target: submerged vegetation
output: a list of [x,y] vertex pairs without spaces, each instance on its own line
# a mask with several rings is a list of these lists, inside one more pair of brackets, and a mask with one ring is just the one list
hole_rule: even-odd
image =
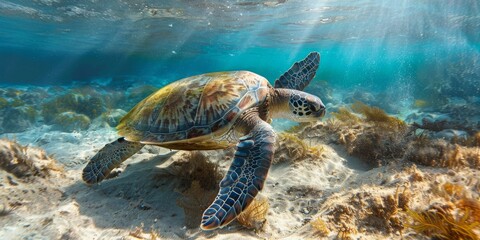
[[[395,117],[390,116],[379,108],[369,106],[357,101],[350,108],[342,107],[337,112],[331,113],[332,117],[318,127],[306,127],[303,131],[315,134],[330,139],[334,142],[345,146],[348,153],[361,159],[373,167],[381,166],[393,161],[407,161],[427,166],[455,168],[469,167],[475,169],[480,169],[480,131],[465,138],[454,137],[450,139],[438,138],[432,138],[426,131],[432,131],[423,128],[423,132],[417,132],[418,125],[414,124],[410,125]],[[435,127],[435,131],[441,130]]]
[[218,189],[218,182],[221,180],[222,176],[218,169],[217,165],[209,161],[207,156],[206,156],[200,151],[193,151],[189,152],[186,152],[182,155],[185,161],[175,162],[174,171],[175,171],[174,175],[180,178],[180,189],[186,189],[190,188],[193,182],[197,181],[203,189],[207,190]]
[[391,160],[401,158],[403,154],[409,132],[406,123],[397,118],[390,116],[379,108],[368,106],[358,101],[352,104],[351,110],[344,107],[339,109],[337,112],[332,113],[332,118],[325,123],[326,129],[330,135],[334,135],[334,141],[345,146],[348,153],[364,160],[373,167],[384,165]]
[[[84,130],[92,126],[106,122],[112,127],[115,127],[120,117],[116,112],[127,111],[144,98],[159,89],[150,85],[142,84],[138,86],[132,81],[131,84],[127,86],[115,88],[111,86],[106,86],[94,84],[74,85],[69,88],[56,86],[41,88],[43,87],[32,87],[25,91],[11,88],[4,90],[0,89],[0,114],[4,118],[0,117],[0,133],[15,133],[27,131],[29,129],[40,124],[52,125],[55,130],[68,132]],[[94,121],[101,116],[100,121]],[[114,84],[121,84],[119,81]]]
[[185,217],[185,223],[188,228],[196,228],[200,222],[204,210],[211,204],[218,192],[218,183],[222,177],[218,170],[217,165],[209,162],[207,157],[200,151],[194,151],[183,154],[183,157],[187,160],[176,163],[174,175],[180,179],[180,183],[179,190],[182,196],[176,201],[177,205],[184,209]]
[[249,229],[253,229],[257,231],[262,229],[266,221],[266,216],[268,212],[270,206],[267,198],[258,195],[246,209],[238,215],[237,220],[241,225]]
[[144,229],[144,224],[142,223],[141,225],[136,227],[131,231],[130,231],[128,235],[135,238],[135,239],[148,240],[153,240],[162,239],[162,238],[158,232],[154,229],[152,228],[149,232],[145,232]]
[[[472,193],[468,190],[468,186],[458,183],[446,182],[438,186],[433,183],[433,194],[441,197],[445,200],[432,202],[430,206],[426,209],[422,208],[417,210],[407,209],[406,213],[410,220],[407,226],[416,232],[423,235],[437,239],[480,239],[480,201],[471,197]],[[474,193],[476,194],[478,198],[478,193]]]
[[383,131],[393,131],[395,132],[400,131],[404,131],[407,127],[406,123],[399,119],[395,117],[389,116],[386,112],[381,109],[377,107],[372,107],[365,104],[359,101],[355,101],[351,107],[353,111],[360,114],[364,117],[363,121],[367,122],[372,123],[377,127],[382,128]]
[[33,181],[32,177],[38,176],[44,178],[50,175],[52,171],[63,171],[63,169],[59,166],[42,150],[21,145],[16,142],[7,140],[0,139],[0,168],[12,174],[19,179],[23,179],[26,181]]
[[358,233],[359,231],[372,233],[376,232],[397,233],[402,232],[404,228],[403,221],[404,217],[398,214],[400,209],[406,208],[410,201],[410,195],[407,191],[399,192],[397,187],[395,193],[386,195],[369,192],[360,191],[349,194],[345,200],[340,203],[335,203],[326,214],[329,222],[323,224],[321,220],[316,220],[311,223],[315,230],[320,232],[323,235],[328,234],[328,230],[333,230],[337,232],[337,236],[342,239],[350,239],[350,235]]
[[[360,102],[354,102],[350,108],[342,107],[331,114],[331,118],[321,123],[297,127],[298,136],[319,138],[326,142],[331,142],[344,146],[347,153],[357,157],[375,167],[401,163],[409,174],[409,184],[420,186],[435,179],[430,175],[424,175],[413,163],[426,166],[451,169],[451,175],[455,177],[455,172],[480,170],[480,136],[478,132],[467,137],[437,138],[427,129],[420,130],[414,125],[410,125],[399,119],[388,115],[381,109],[368,106]],[[311,224],[316,233],[324,237],[328,234],[328,230],[336,232],[339,239],[352,239],[354,234],[367,232],[376,233],[381,232],[390,234],[394,233],[402,235],[406,231],[414,231],[419,234],[438,239],[479,239],[480,229],[480,206],[475,186],[469,188],[463,183],[447,182],[443,184],[431,184],[431,192],[419,194],[409,190],[413,186],[402,186],[403,191],[396,190],[394,194],[379,195],[373,192],[358,192],[343,201],[333,203],[322,217],[329,219],[324,221],[320,218],[312,220]],[[420,200],[430,207],[426,210],[412,210],[413,199]],[[468,183],[475,184],[476,180],[470,179]],[[450,206],[444,208],[438,206]]]
[[[452,206],[441,206],[422,211],[418,211],[408,210],[407,212],[408,216],[412,219],[412,223],[408,225],[408,226],[418,233],[438,239],[442,239],[446,240],[451,239],[473,239],[471,240],[479,239],[478,231],[480,231],[480,221],[474,216],[478,216],[479,212],[478,205],[478,201],[468,200],[475,203],[476,208],[472,209],[463,207],[454,209]],[[454,213],[456,209],[456,215]]]
[[453,144],[444,140],[434,139],[433,140],[423,137],[417,137],[409,143],[404,159],[413,162],[427,166],[440,167],[446,167],[454,169],[458,169],[464,167],[468,167],[474,169],[480,169],[480,147],[472,147],[462,146],[458,144]]
[[286,132],[282,132],[277,135],[278,139],[277,144],[274,160],[274,164],[275,163],[286,161],[295,162],[303,160],[321,160],[324,149],[322,145],[318,144],[312,145],[299,138],[297,134]]
[[[378,176],[378,185],[373,185],[367,180],[358,188],[327,190],[303,183],[287,187],[284,194],[295,196],[287,200],[303,199],[298,206],[289,211],[293,213],[300,212],[304,218],[302,224],[309,223],[306,228],[313,236],[323,238],[335,236],[339,239],[354,239],[358,237],[376,235],[401,237],[404,233],[409,237],[423,235],[428,238],[443,239],[478,239],[480,220],[479,187],[475,179],[469,179],[473,186],[468,186],[463,182],[441,182],[446,175],[451,178],[463,170],[480,170],[480,131],[472,132],[470,127],[464,129],[458,121],[429,118],[419,123],[408,124],[378,108],[356,101],[352,105],[337,108],[326,121],[314,123],[302,123],[283,133],[278,133],[274,163],[289,163],[272,171],[282,172],[306,168],[300,164],[320,165],[338,181],[351,181],[329,165],[330,144],[338,144],[347,153],[368,163],[372,168],[386,166]],[[0,119],[2,128],[9,130],[15,125],[18,131],[27,129],[42,121],[54,126],[50,129],[70,132],[78,130],[96,129],[98,123],[114,127],[129,107],[157,89],[151,86],[136,86],[103,94],[105,89],[83,88],[71,89],[51,88],[51,92],[57,91],[56,96],[50,95],[37,109],[28,98],[23,97],[26,92],[10,92],[8,97],[0,95],[0,109],[7,117]],[[180,152],[182,160],[172,163],[170,168],[178,181],[173,185],[178,192],[176,204],[184,211],[185,227],[197,229],[203,212],[215,198],[222,175],[217,165],[209,161],[208,152]],[[32,162],[27,147],[11,143],[6,151],[0,151],[0,167],[9,174],[6,184],[26,183],[37,176],[44,178],[56,167],[39,165],[39,161]],[[237,219],[238,224],[257,233],[274,227],[266,225],[266,216],[281,206],[275,196],[271,198],[257,198]],[[0,206],[0,216],[9,217],[19,210],[12,202]],[[153,229],[150,234],[141,227],[131,232],[131,237],[146,238],[158,238]],[[449,139],[438,133],[452,128],[466,131],[465,135],[457,135],[455,130]],[[333,195],[333,203],[326,204],[320,215],[315,217],[324,201]],[[405,180],[410,184],[401,191],[394,187]],[[431,108],[433,104],[418,101],[416,106]],[[335,199],[335,192],[346,194],[344,199]],[[39,159],[48,158],[45,154],[36,153]],[[429,166],[432,171],[424,172],[425,168],[415,166]],[[270,186],[278,187],[276,179]],[[36,100],[43,92],[31,98]],[[391,168],[396,174],[389,174]],[[276,218],[268,219],[273,223]]]
[[327,237],[330,232],[330,231],[327,226],[327,225],[323,219],[319,217],[310,222],[310,224],[315,231],[318,232],[319,236],[322,237]]

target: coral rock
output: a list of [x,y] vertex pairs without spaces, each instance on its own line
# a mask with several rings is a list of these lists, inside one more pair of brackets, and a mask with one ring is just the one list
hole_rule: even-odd
[[17,132],[21,132],[26,130],[32,126],[35,120],[36,112],[33,108],[28,106],[18,107],[13,108],[13,107],[5,109],[3,113],[3,119],[2,126],[5,132],[11,132],[9,133]]
[[67,132],[71,132],[77,130],[83,130],[87,129],[90,125],[91,121],[89,117],[83,114],[79,114],[74,112],[63,112],[65,113],[58,114],[53,121],[54,125],[54,128],[63,131]]

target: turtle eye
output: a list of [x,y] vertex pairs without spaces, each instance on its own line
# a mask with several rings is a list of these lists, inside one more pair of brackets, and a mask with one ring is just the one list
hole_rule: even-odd
[[313,112],[317,112],[318,110],[318,109],[315,105],[311,104],[309,107],[309,110]]

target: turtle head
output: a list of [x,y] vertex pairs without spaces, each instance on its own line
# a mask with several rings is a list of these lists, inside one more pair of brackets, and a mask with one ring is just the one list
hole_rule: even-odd
[[284,118],[292,120],[298,122],[314,122],[319,120],[325,115],[326,111],[325,106],[319,97],[299,90],[290,89],[274,88],[272,95],[272,100],[270,104],[270,112],[272,118]]
[[288,116],[289,119],[299,122],[307,122],[318,121],[324,116],[326,111],[325,106],[319,97],[300,91],[295,90],[291,90],[291,93],[288,102],[289,111]]

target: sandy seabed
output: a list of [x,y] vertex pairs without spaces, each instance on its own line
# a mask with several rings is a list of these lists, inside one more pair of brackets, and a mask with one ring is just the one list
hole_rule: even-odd
[[[93,186],[86,185],[81,178],[82,170],[91,157],[106,144],[119,138],[113,127],[117,119],[126,113],[124,109],[111,109],[107,112],[98,102],[109,102],[131,106],[157,88],[142,86],[120,94],[81,88],[72,93],[67,88],[18,92],[14,89],[5,93],[12,92],[11,104],[19,96],[24,97],[26,106],[14,107],[0,115],[3,128],[25,126],[16,133],[0,133],[0,239],[7,239],[431,239],[432,233],[415,231],[411,209],[423,216],[432,211],[461,221],[467,208],[470,212],[465,221],[474,227],[472,239],[478,239],[480,220],[480,132],[472,142],[465,141],[464,146],[441,139],[466,137],[478,127],[478,104],[444,107],[450,111],[457,110],[446,118],[444,113],[424,112],[409,107],[401,114],[403,119],[412,118],[409,124],[400,124],[403,130],[396,132],[398,120],[387,117],[375,109],[358,104],[364,116],[350,109],[341,114],[344,105],[341,100],[329,107],[335,116],[309,126],[296,128],[292,133],[283,132],[291,127],[290,123],[275,120],[273,124],[278,134],[275,158],[259,198],[268,200],[266,215],[249,228],[237,221],[216,231],[203,231],[198,228],[203,204],[209,204],[211,199],[201,200],[216,195],[216,190],[198,188],[195,194],[188,194],[195,180],[201,184],[211,180],[215,187],[230,165],[234,149],[201,152],[209,164],[198,164],[186,151],[175,151],[148,145],[114,170],[109,179]],[[37,110],[35,100],[44,94],[58,91]],[[23,122],[33,110],[43,115],[33,123]],[[413,120],[418,122],[415,128],[421,128],[418,135],[409,135]],[[64,127],[62,117],[77,119]],[[89,123],[85,127],[77,124],[82,119]],[[186,175],[185,166],[192,166]],[[341,99],[342,93],[332,99]],[[197,199],[187,199],[196,194]],[[379,116],[369,116],[372,112]]]
[[[447,204],[449,198],[439,187],[449,182],[463,186],[466,195],[478,199],[479,171],[467,168],[457,170],[421,166],[399,162],[372,168],[350,155],[340,146],[323,142],[308,143],[323,146],[318,159],[289,160],[275,161],[270,170],[264,189],[260,195],[268,200],[270,206],[261,229],[249,229],[235,222],[222,229],[213,231],[202,231],[198,228],[187,228],[185,223],[189,217],[177,203],[181,197],[179,177],[171,173],[170,168],[177,162],[185,161],[185,153],[148,145],[117,169],[118,176],[94,186],[87,186],[81,179],[81,170],[86,163],[103,145],[118,138],[113,128],[107,128],[69,133],[52,131],[47,127],[41,127],[19,134],[7,134],[0,142],[1,157],[9,157],[14,162],[24,161],[24,169],[18,166],[9,168],[4,165],[0,173],[0,196],[2,211],[0,218],[0,235],[4,239],[210,239],[383,239],[429,239],[404,226],[410,221],[402,208],[424,209],[434,203]],[[227,171],[232,150],[218,151],[203,151],[209,161],[218,165],[218,170],[223,174]],[[325,232],[315,228],[311,223],[319,219],[325,226]],[[32,142],[41,145],[43,149],[18,144],[13,139],[20,142]],[[279,147],[278,152],[288,151]]]

